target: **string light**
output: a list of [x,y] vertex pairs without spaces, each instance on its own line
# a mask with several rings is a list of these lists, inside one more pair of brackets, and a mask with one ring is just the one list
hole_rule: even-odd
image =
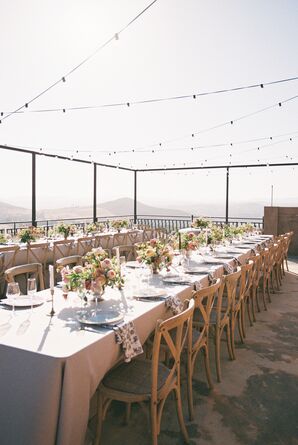
[[29,104],[33,102],[42,96],[55,87],[61,82],[65,82],[66,78],[72,74],[91,59],[100,51],[113,41],[116,36],[119,38],[119,35],[127,29],[131,25],[137,20],[151,7],[158,1],[154,0],[146,7],[126,25],[111,37],[102,44],[100,45],[90,54],[78,64],[52,84],[32,98],[24,105],[19,106],[18,108],[13,111],[9,112],[3,119],[4,120],[17,113]]
[[[121,107],[129,107],[132,105],[141,105],[153,103],[158,103],[162,102],[171,101],[183,100],[192,98],[195,99],[200,96],[218,95],[218,94],[235,92],[249,89],[258,88],[261,84],[252,84],[254,85],[249,85],[218,90],[210,91],[187,95],[165,97],[161,98],[154,98],[136,101],[130,100],[132,101],[95,105],[86,105],[75,107],[66,107],[67,111],[74,111],[96,109],[102,108]],[[40,109],[25,111],[23,109],[24,107],[20,107],[17,111],[6,111],[3,113],[8,115],[12,114],[27,113],[27,112],[34,113],[44,113],[57,112],[61,111],[63,107]],[[261,85],[275,85],[281,83],[289,82],[298,80],[298,76],[290,78],[278,80],[266,83]],[[61,79],[62,82],[66,82],[65,75]],[[28,103],[30,103],[34,100],[32,100],[25,104],[25,107],[28,108]],[[233,125],[233,120],[231,120],[229,124]],[[282,101],[277,104],[281,107]]]

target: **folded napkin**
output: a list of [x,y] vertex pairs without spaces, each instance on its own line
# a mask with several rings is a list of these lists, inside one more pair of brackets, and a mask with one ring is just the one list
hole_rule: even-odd
[[178,296],[169,296],[165,301],[165,303],[166,307],[172,311],[174,315],[177,315],[183,311],[183,304]]
[[224,269],[227,274],[230,274],[234,272],[234,267],[228,263],[224,263],[223,266]]
[[202,289],[203,287],[201,283],[202,282],[196,281],[194,283],[194,290],[197,291]]
[[233,260],[233,261],[236,267],[237,266],[241,266],[241,262],[237,259],[239,258],[234,257]]
[[115,337],[116,343],[121,344],[124,354],[125,359],[123,360],[126,362],[130,362],[132,358],[143,353],[143,349],[138,336],[135,329],[134,323],[131,321],[120,326],[114,327]]
[[209,272],[208,277],[209,286],[210,286],[216,283],[216,279],[214,275],[214,272]]

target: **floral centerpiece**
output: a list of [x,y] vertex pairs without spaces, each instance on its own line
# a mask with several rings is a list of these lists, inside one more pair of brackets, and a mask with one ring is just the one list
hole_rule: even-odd
[[187,251],[187,252],[197,250],[199,247],[201,243],[201,239],[192,232],[181,233],[181,249]]
[[106,286],[114,287],[115,285],[120,288],[123,285],[124,281],[120,273],[120,269],[116,258],[115,257],[111,259],[107,258],[107,252],[100,248],[94,248],[83,257],[83,262],[84,266],[74,266],[72,269],[67,266],[59,270],[61,274],[64,285],[70,290],[76,290],[82,288],[95,291],[97,289],[101,289],[103,293]]
[[93,223],[87,224],[85,226],[85,233],[89,234],[99,232],[103,232],[105,228],[105,224],[104,223],[96,222],[97,223]]
[[151,239],[149,242],[143,243],[138,246],[137,253],[137,261],[142,262],[152,267],[153,274],[157,272],[164,267],[168,270],[170,265],[172,264],[173,257],[174,255],[172,247],[168,244],[163,244],[160,240],[156,239]]
[[122,219],[124,220],[113,220],[110,222],[110,226],[115,229],[119,231],[123,228],[127,228],[129,224],[128,220]]
[[69,235],[74,235],[76,231],[76,227],[75,225],[67,224],[60,222],[59,224],[55,226],[55,232],[64,236],[65,240]]
[[5,244],[7,241],[7,236],[5,234],[1,233],[0,234],[0,244]]
[[225,239],[225,232],[223,228],[214,224],[213,224],[210,229],[211,230],[208,230],[207,244],[212,245],[213,245],[217,244],[221,242]]
[[243,231],[243,233],[252,233],[257,229],[252,225],[254,224],[250,224],[248,223],[241,226],[241,227]]
[[31,226],[31,227],[24,228],[19,231],[18,234],[19,241],[22,243],[28,243],[36,241],[36,239],[42,236],[43,235],[43,231],[42,228],[38,227]]
[[192,227],[195,228],[205,229],[209,227],[210,225],[210,221],[205,218],[201,217],[197,218],[196,217],[192,223]]

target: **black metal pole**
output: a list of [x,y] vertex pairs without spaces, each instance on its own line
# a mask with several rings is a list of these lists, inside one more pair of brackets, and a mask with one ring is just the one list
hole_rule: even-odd
[[93,168],[93,222],[95,223],[97,220],[97,167],[96,163],[94,163]]
[[134,224],[138,223],[137,222],[137,171],[134,171]]
[[229,167],[227,167],[226,172],[226,210],[225,223],[228,224],[229,220]]
[[37,225],[36,220],[36,154],[34,153],[32,153],[32,226],[36,226]]

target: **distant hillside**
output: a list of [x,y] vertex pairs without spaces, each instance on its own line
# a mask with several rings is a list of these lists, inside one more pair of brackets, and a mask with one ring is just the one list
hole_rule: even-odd
[[30,221],[31,219],[31,211],[32,210],[21,207],[14,206],[10,204],[2,202],[0,202],[0,221],[4,222],[9,221],[23,221],[27,220]]
[[[134,203],[133,199],[129,198],[122,198],[115,200],[106,202],[101,205],[103,212],[109,212],[110,214],[115,216],[120,215],[133,214],[134,208]],[[143,203],[139,202],[137,204],[137,212],[139,215],[143,215],[180,216],[184,216],[189,214],[185,211],[174,209],[164,208],[149,206]],[[100,215],[105,217],[104,213]]]
[[[37,219],[42,220],[57,220],[67,218],[83,218],[92,217],[93,211],[92,206],[82,206],[80,207],[68,207],[53,209],[43,209],[37,212]],[[134,201],[129,198],[122,198],[112,201],[105,202],[97,208],[97,215],[106,217],[126,215],[133,215]],[[31,221],[31,210],[24,208],[11,205],[6,203],[0,202],[0,222],[19,221]],[[175,209],[168,209],[150,206],[149,206],[140,202],[137,205],[138,215],[167,215],[184,216],[188,214],[187,212]]]

